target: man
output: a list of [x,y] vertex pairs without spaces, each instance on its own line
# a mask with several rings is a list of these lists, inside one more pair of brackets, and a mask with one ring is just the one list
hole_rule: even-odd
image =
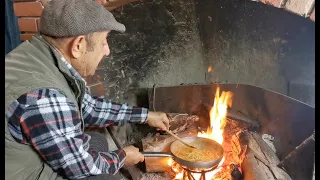
[[91,96],[82,77],[94,74],[97,67],[103,56],[109,55],[109,47],[107,41],[107,36],[111,30],[125,32],[125,27],[114,19],[113,15],[96,2],[91,0],[52,0],[46,6],[43,11],[40,22],[40,35],[34,36],[32,40],[24,42],[5,57],[5,98],[5,154],[6,166],[5,171],[6,179],[18,180],[23,179],[37,180],[68,179],[114,179],[119,178],[116,174],[123,165],[133,165],[143,161],[144,157],[136,147],[129,146],[119,150],[108,152],[107,145],[97,134],[90,134],[84,133],[84,127],[93,126],[106,127],[110,125],[121,125],[125,123],[146,123],[152,127],[163,130],[169,127],[169,120],[163,112],[151,112],[144,108],[131,107],[125,104],[117,104],[106,100]]

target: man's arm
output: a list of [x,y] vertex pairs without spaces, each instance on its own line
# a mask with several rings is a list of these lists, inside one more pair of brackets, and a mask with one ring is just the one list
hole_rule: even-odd
[[114,103],[109,100],[106,100],[102,98],[95,97],[90,95],[88,91],[86,91],[82,104],[83,116],[86,126],[93,126],[106,127],[110,125],[122,125],[128,122],[133,123],[145,123],[147,119],[148,113],[148,109],[144,108],[133,107],[126,104],[122,104]]
[[91,148],[89,143],[90,137],[82,132],[81,125],[81,121],[78,116],[78,111],[75,105],[62,94],[55,90],[43,89],[26,94],[11,104],[7,116],[9,120],[9,130],[16,140],[22,143],[31,144],[43,159],[55,170],[69,179],[76,179],[92,175],[96,175],[104,173],[115,174],[123,165],[125,161],[125,153],[122,149],[111,152],[98,152]]

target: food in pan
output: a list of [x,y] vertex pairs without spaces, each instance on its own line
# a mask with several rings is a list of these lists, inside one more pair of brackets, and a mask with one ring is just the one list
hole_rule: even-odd
[[[175,156],[176,156],[184,160],[192,162],[204,162],[213,161],[219,158],[220,158],[221,154],[213,149],[199,149],[193,148],[186,146],[182,146],[178,148],[177,148],[175,152],[174,151]],[[196,144],[194,144],[190,143],[190,145],[197,147]]]

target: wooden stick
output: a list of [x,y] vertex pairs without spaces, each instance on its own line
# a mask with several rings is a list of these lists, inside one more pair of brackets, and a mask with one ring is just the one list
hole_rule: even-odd
[[[188,143],[187,143],[179,137],[173,133],[168,129],[165,129],[166,132],[181,142],[187,146],[193,148],[197,149],[197,148],[193,146]],[[172,120],[171,116],[167,113],[166,114],[167,117],[171,122]]]
[[285,162],[287,159],[291,159],[298,151],[302,149],[310,143],[314,141],[315,141],[315,133],[314,133],[306,139],[292,151],[278,164],[279,167],[283,167],[285,163]]
[[178,140],[187,146],[193,148],[197,149],[197,148],[193,146],[186,142],[182,139],[173,133],[169,130],[166,129],[165,131],[176,139]]

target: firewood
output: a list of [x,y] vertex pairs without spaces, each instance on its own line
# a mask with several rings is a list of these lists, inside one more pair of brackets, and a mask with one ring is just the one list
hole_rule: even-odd
[[251,149],[248,149],[244,160],[241,165],[244,178],[244,180],[276,180],[268,168],[269,167],[267,167],[258,161],[256,159]]
[[244,122],[256,127],[260,127],[260,124],[258,120],[255,120],[244,114],[240,112],[237,112],[233,110],[230,108],[228,108],[227,114],[227,118],[232,120],[237,121]]
[[[255,178],[261,179],[256,174],[263,172],[266,174],[266,178],[272,179],[287,180],[291,180],[290,176],[283,170],[276,165],[281,161],[279,159],[273,150],[264,142],[262,138],[258,133],[246,131],[241,133],[240,138],[241,138],[241,142],[247,144],[249,149],[244,162],[243,163],[244,169],[242,170],[246,173],[244,174],[249,173],[244,179],[252,179],[250,178],[257,179]],[[246,170],[254,167],[251,167],[256,165],[258,165],[259,166],[255,167],[253,171],[257,171],[250,174],[250,173],[251,172]],[[252,162],[252,155],[255,159],[256,164]]]

